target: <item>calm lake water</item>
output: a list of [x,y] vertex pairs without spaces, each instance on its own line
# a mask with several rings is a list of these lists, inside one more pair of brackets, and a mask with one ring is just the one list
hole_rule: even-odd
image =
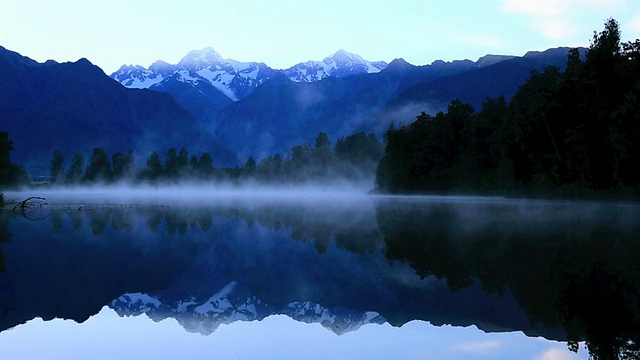
[[[3,359],[55,358],[167,358],[240,358],[511,359],[588,359],[590,350],[599,358],[634,350],[639,331],[640,247],[640,208],[637,204],[554,201],[535,201],[463,197],[384,197],[353,193],[298,191],[285,193],[261,191],[228,193],[221,191],[162,190],[107,193],[72,191],[4,194],[7,200],[43,195],[47,203],[24,209],[10,207],[0,212],[0,347]],[[568,343],[580,347],[577,353],[569,351]]]

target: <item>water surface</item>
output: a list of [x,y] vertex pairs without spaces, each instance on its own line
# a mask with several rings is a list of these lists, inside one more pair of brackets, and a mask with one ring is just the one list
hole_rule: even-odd
[[[617,352],[637,336],[638,269],[640,209],[636,204],[551,201],[533,201],[468,197],[390,197],[302,189],[290,193],[144,190],[116,194],[103,192],[7,193],[6,199],[22,199],[32,195],[45,196],[47,204],[23,209],[9,207],[0,213],[0,314],[0,345],[11,358],[57,357],[252,358],[312,357],[419,358],[587,358],[586,340],[596,355]],[[566,343],[583,342],[577,354],[569,351]]]

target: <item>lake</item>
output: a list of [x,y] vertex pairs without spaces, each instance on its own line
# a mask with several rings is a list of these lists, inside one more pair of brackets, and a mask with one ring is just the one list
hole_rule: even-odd
[[293,191],[165,188],[109,191],[87,190],[5,192],[6,201],[42,196],[23,209],[17,204],[0,211],[0,348],[4,359],[129,358],[173,359],[177,358],[234,359],[240,358],[507,359],[587,359],[590,351],[598,358],[638,353],[640,268],[640,207],[636,203],[553,201],[473,197],[407,196],[374,196],[361,192],[317,191],[303,188]]

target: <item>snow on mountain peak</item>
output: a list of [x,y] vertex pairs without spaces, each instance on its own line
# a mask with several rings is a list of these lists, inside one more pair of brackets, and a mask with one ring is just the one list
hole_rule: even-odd
[[161,74],[146,69],[139,65],[123,65],[120,69],[111,75],[112,78],[129,88],[148,88],[163,80],[164,76]]
[[366,73],[376,73],[386,68],[387,63],[382,61],[375,62],[371,62],[364,59],[359,55],[347,52],[343,48],[320,61],[309,61],[297,64],[290,68],[282,71],[292,80],[298,82],[311,82],[318,81],[331,76],[338,77]]
[[342,49],[341,49],[332,55],[325,58],[322,62],[329,63],[333,61],[339,65],[354,64],[354,63],[358,64],[362,64],[366,65],[367,61],[360,56],[356,54],[350,53]]
[[155,62],[149,67],[149,71],[156,73],[158,73],[166,77],[175,71],[175,66],[161,60],[159,60]]
[[184,83],[201,84],[200,80],[204,80],[210,84],[231,100],[236,101],[248,95],[258,86],[278,72],[284,73],[290,80],[298,82],[315,82],[331,76],[336,77],[367,73],[376,73],[387,67],[387,63],[382,61],[376,62],[370,62],[357,55],[341,49],[321,61],[309,61],[295,65],[289,69],[276,71],[263,63],[251,62],[242,62],[230,59],[225,59],[210,46],[200,50],[189,51],[176,65],[169,64],[163,61],[156,61],[147,69],[140,66],[124,66],[110,76],[128,88],[149,88],[153,86],[155,90],[161,90],[174,81],[178,81]]
[[178,64],[178,66],[186,68],[201,68],[220,63],[224,63],[224,60],[220,54],[210,47],[207,47],[201,50],[194,50],[189,52]]

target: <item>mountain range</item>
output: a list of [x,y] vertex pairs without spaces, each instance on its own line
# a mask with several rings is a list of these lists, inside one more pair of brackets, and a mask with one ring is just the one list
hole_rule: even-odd
[[178,64],[172,65],[160,60],[156,61],[147,69],[139,65],[124,65],[117,71],[110,75],[114,79],[129,88],[151,88],[159,90],[170,88],[174,82],[186,82],[195,85],[201,82],[205,82],[216,89],[231,101],[236,101],[249,95],[260,85],[277,73],[282,73],[294,82],[316,82],[328,77],[339,77],[365,73],[377,73],[387,67],[387,63],[382,61],[370,62],[355,54],[340,50],[321,61],[309,61],[297,64],[287,69],[281,70],[276,70],[263,63],[251,62],[242,62],[231,59],[225,59],[210,46],[199,51],[195,50],[188,53]]
[[243,159],[252,156],[260,158],[279,153],[286,153],[292,146],[312,141],[319,132],[326,132],[333,141],[356,132],[363,131],[381,135],[392,122],[409,122],[422,111],[433,113],[444,110],[451,100],[459,99],[479,109],[486,98],[502,96],[509,99],[526,80],[531,72],[551,65],[564,67],[569,48],[558,48],[540,52],[530,52],[521,57],[494,55],[487,55],[475,61],[465,60],[449,62],[437,61],[425,66],[414,66],[399,58],[389,63],[368,61],[357,55],[340,50],[321,61],[308,61],[284,70],[271,69],[262,63],[243,63],[223,58],[210,47],[199,51],[192,51],[177,64],[171,67],[173,74],[169,76],[163,75],[154,64],[148,70],[137,66],[138,72],[130,72],[126,65],[110,76],[128,87],[146,86],[150,89],[171,93],[181,106],[191,111],[201,124],[210,131],[215,139]]
[[358,131],[381,135],[391,123],[410,122],[422,111],[433,113],[444,109],[453,98],[469,103],[478,109],[487,97],[504,96],[509,99],[533,71],[550,65],[565,66],[568,47],[528,53],[521,57],[488,55],[477,60],[438,61],[422,66],[412,65],[399,58],[390,63],[370,61],[342,49],[320,61],[307,61],[282,70],[274,69],[261,62],[242,62],[224,58],[211,48],[189,52],[177,65],[158,60],[147,69],[141,66],[123,66],[109,77],[99,68],[84,58],[73,63],[37,62],[0,46],[0,94],[4,100],[0,105],[0,129],[8,131],[15,144],[14,161],[27,167],[32,175],[47,175],[51,152],[59,147],[67,160],[76,150],[88,155],[94,147],[101,146],[109,153],[133,149],[140,165],[154,149],[162,154],[172,147],[184,147],[193,154],[211,152],[216,166],[242,164],[250,155],[257,159],[278,153],[285,155],[295,145],[312,142],[319,132],[326,132],[332,142]]
[[[366,324],[382,324],[387,321],[376,312],[370,311],[359,312],[340,308],[328,308],[316,303],[308,302],[292,302],[279,309],[265,303],[251,293],[249,289],[235,281],[231,281],[220,289],[216,289],[209,297],[201,298],[190,294],[188,298],[175,301],[167,300],[165,294],[172,290],[159,292],[152,295],[141,293],[124,294],[109,304],[120,316],[137,316],[145,314],[155,321],[159,321],[169,318],[175,318],[187,331],[210,335],[222,324],[230,324],[237,321],[260,321],[275,314],[288,316],[296,321],[308,323],[318,323],[339,335],[356,330]],[[197,293],[203,293],[202,289]]]

